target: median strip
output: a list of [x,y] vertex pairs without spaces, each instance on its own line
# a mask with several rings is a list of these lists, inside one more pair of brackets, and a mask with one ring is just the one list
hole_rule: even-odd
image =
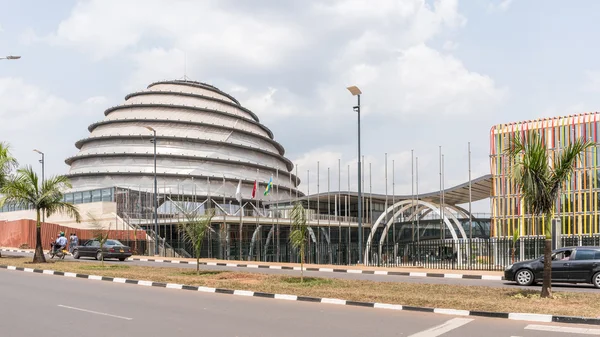
[[[512,296],[507,299],[506,295],[510,290],[484,287],[412,284],[347,280],[312,279],[308,277],[303,284],[296,278],[268,275],[259,275],[218,271],[209,272],[203,271],[203,275],[198,276],[186,269],[182,269],[112,265],[104,267],[82,263],[55,262],[55,267],[65,268],[63,271],[45,269],[47,265],[36,265],[34,269],[16,265],[6,265],[2,262],[12,262],[7,258],[2,258],[0,267],[3,269],[109,282],[170,289],[276,299],[291,301],[299,301],[382,309],[425,312],[457,316],[471,316],[490,317],[541,322],[555,322],[600,325],[600,319],[587,317],[574,317],[556,314],[556,312],[590,313],[599,312],[596,304],[600,298],[597,294],[575,294],[561,295],[552,300],[534,299]],[[496,312],[482,308],[501,308],[542,310],[538,313]],[[106,268],[102,275],[81,273],[80,270],[92,269],[96,270]],[[154,281],[140,280],[131,277],[143,275]],[[204,283],[204,285],[185,284],[185,279],[194,283]],[[582,303],[590,303],[587,307],[581,309]],[[554,311],[553,315],[545,313],[544,310]],[[161,269],[161,273],[155,273],[155,269]],[[488,298],[496,295],[496,300]],[[426,306],[434,303],[436,307]]]
[[[426,277],[449,278],[456,279],[491,280],[504,280],[504,277],[500,275],[485,275],[471,274],[449,273],[412,272],[404,272],[389,270],[372,270],[345,268],[338,267],[334,268],[320,267],[322,268],[305,267],[303,271],[334,273],[363,274],[391,276]],[[282,270],[289,270],[300,271],[301,267],[295,266],[248,264],[243,264],[223,262],[202,262],[201,260],[200,265],[209,266],[245,268],[250,268],[255,269],[262,268]],[[196,261],[176,260],[145,258],[127,258],[131,261],[161,263],[182,264],[197,265]],[[0,249],[5,252],[32,253],[31,251],[11,249]]]

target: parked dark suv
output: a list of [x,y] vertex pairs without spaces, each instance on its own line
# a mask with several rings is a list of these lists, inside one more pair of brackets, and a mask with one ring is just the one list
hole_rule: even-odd
[[[552,252],[552,282],[565,283],[592,283],[596,288],[600,288],[600,247],[583,247],[567,247],[556,250]],[[543,256],[537,259],[519,262],[507,267],[505,271],[505,280],[514,281],[518,284],[524,286],[528,286],[543,280],[543,265],[544,259]]]

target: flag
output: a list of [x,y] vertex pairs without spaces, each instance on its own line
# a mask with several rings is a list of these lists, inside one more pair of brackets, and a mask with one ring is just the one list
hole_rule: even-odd
[[267,196],[271,191],[273,187],[273,181],[272,177],[271,177],[268,183],[267,184],[267,185],[264,192],[264,196]]
[[255,180],[251,196],[252,196],[253,200],[256,196],[257,184],[257,181]]
[[242,203],[242,198],[241,189],[242,183],[240,178],[236,191],[236,195],[235,193],[236,198],[239,203]]

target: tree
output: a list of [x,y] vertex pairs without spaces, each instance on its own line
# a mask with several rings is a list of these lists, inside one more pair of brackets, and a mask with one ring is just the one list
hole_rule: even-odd
[[308,241],[308,228],[305,209],[303,207],[301,203],[296,203],[293,208],[291,212],[292,226],[290,234],[289,239],[293,247],[299,250],[300,254],[301,272],[301,282],[303,282],[303,276],[305,256],[305,248]]
[[576,162],[587,149],[597,144],[579,138],[564,148],[557,149],[553,161],[550,156],[544,140],[537,133],[531,132],[523,139],[518,136],[511,140],[508,147],[505,151],[509,156],[511,170],[510,174],[519,189],[526,208],[531,215],[544,217],[544,233],[545,237],[543,282],[541,297],[552,297],[551,284],[551,249],[552,217],[556,201],[559,195],[561,186],[566,182],[573,173]]
[[185,221],[178,224],[178,229],[182,240],[192,246],[196,259],[196,271],[199,276],[199,263],[202,246],[206,233],[211,230],[212,219],[215,213],[215,209],[208,209],[205,214],[200,214],[197,210],[184,212]]
[[[0,142],[0,190],[5,183],[9,178],[14,168],[18,166],[16,159],[11,156],[10,152],[10,148],[8,144]],[[0,207],[2,207],[2,202],[0,202]],[[0,256],[1,258],[1,251]]]
[[65,190],[72,187],[67,177],[63,176],[55,176],[48,179],[42,184],[30,165],[18,170],[16,175],[7,181],[0,191],[3,196],[0,202],[1,204],[8,203],[30,207],[34,209],[36,213],[36,246],[33,259],[33,263],[44,263],[46,262],[42,247],[41,232],[41,226],[40,219],[43,211],[48,217],[56,213],[64,213],[74,218],[77,222],[81,222],[81,217],[77,207],[70,203],[63,201],[63,195]]

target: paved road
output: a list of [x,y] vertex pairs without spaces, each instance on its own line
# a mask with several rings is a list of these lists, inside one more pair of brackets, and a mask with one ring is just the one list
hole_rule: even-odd
[[[367,280],[381,282],[427,283],[428,284],[447,284],[477,286],[520,288],[534,290],[541,290],[541,285],[526,287],[519,287],[513,282],[490,280],[457,279],[447,278],[425,277],[395,276],[385,275],[363,274],[334,273],[326,272],[310,272],[306,271],[304,276],[344,279]],[[289,270],[244,268],[219,266],[209,266],[201,265],[200,270],[215,270],[238,271],[253,273],[257,273],[287,275],[300,275],[300,271]],[[175,264],[156,262],[152,262],[130,261],[122,262],[110,260],[105,263],[137,265],[138,266],[154,266],[172,268],[191,268],[195,269],[196,265],[182,264]],[[600,290],[595,288],[590,284],[580,284],[576,285],[566,284],[554,284],[552,290],[559,291],[582,292],[600,292]],[[99,263],[93,259],[83,258],[77,261],[93,263]],[[31,254],[10,252],[4,254],[30,256]],[[74,261],[71,256],[67,256],[64,261]]]
[[[249,298],[229,295],[200,293],[151,287],[67,278],[48,275],[0,270],[0,335],[13,337],[83,335],[87,337],[122,336],[184,336],[188,335],[265,337],[272,336],[325,336],[332,337],[371,336],[456,337],[469,336],[508,337],[512,336],[535,337],[581,336],[574,333],[567,333],[559,330],[564,328],[585,330],[597,329],[591,332],[600,333],[599,327],[589,326],[549,324],[537,324],[499,319],[456,317],[443,315],[362,308],[257,298]],[[552,328],[552,332],[538,330]]]

